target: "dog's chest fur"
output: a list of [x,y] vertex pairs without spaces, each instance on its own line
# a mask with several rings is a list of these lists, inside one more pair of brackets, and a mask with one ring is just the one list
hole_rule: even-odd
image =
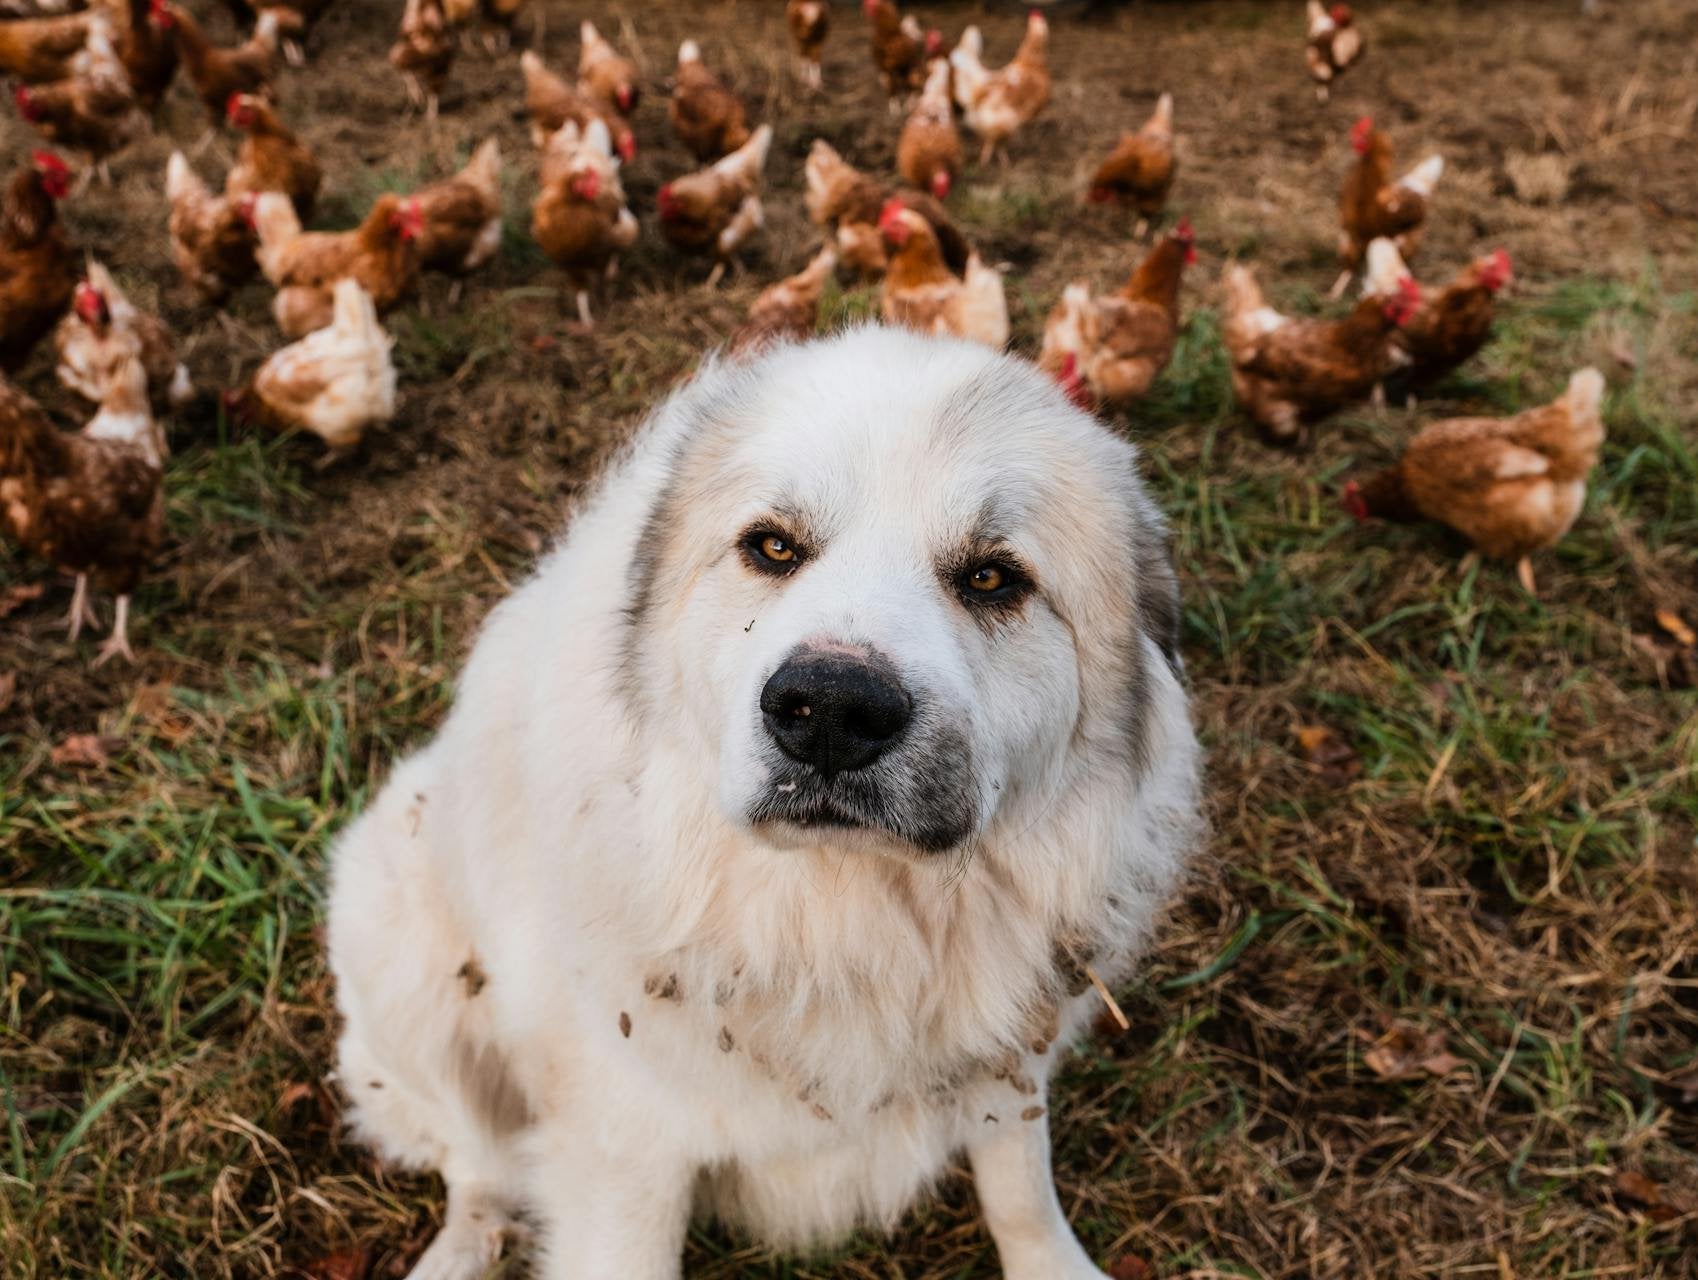
[[972,862],[953,871],[889,861],[838,869],[839,883],[819,883],[820,865],[773,870],[771,852],[760,852],[758,868],[732,864],[714,886],[688,940],[641,963],[642,1024],[686,1059],[702,1052],[743,1081],[750,1091],[816,1122],[847,1125],[895,1106],[951,1107],[965,1089],[1000,1078],[1030,1094],[1028,1059],[1049,1053],[1063,1031],[1068,1003],[1086,987],[1083,931],[1063,932],[1030,908],[1005,877]]

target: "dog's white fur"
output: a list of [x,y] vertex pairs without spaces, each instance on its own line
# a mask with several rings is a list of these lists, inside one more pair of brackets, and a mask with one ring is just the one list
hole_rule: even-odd
[[[714,1213],[771,1242],[805,1247],[865,1224],[889,1225],[963,1151],[1007,1276],[1023,1280],[1099,1277],[1062,1215],[1050,1175],[1045,1088],[1059,1052],[1100,1007],[1084,973],[1123,977],[1197,836],[1197,750],[1170,640],[1178,616],[1162,526],[1137,480],[1135,453],[1022,362],[961,342],[871,328],[738,364],[712,364],[658,410],[530,582],[493,612],[472,654],[452,714],[434,742],[406,761],[335,849],[328,944],[345,1024],[338,1066],[357,1134],[396,1162],[440,1170],[450,1189],[446,1223],[413,1277],[470,1280],[494,1255],[509,1214],[522,1211],[542,1228],[542,1276],[676,1278],[691,1211]],[[893,817],[886,831],[839,830],[748,818],[779,774],[757,704],[764,681],[797,648],[823,645],[888,659],[916,700],[915,745],[880,763]],[[1006,616],[975,611],[949,577],[964,540],[988,534],[1030,566],[1037,592]],[[804,524],[811,557],[788,579],[751,569],[740,538],[773,516]],[[933,801],[917,780],[928,773],[962,799],[968,831],[946,852],[923,852],[903,835]]]

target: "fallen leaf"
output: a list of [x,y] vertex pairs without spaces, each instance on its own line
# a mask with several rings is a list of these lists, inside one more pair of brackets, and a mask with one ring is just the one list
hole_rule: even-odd
[[372,1261],[370,1252],[363,1244],[328,1254],[300,1269],[302,1275],[312,1280],[365,1280],[369,1273]]
[[39,599],[45,592],[45,585],[41,583],[13,584],[0,591],[0,618],[4,618],[26,603]]
[[1681,646],[1689,648],[1698,645],[1698,636],[1679,614],[1670,609],[1659,609],[1655,616],[1658,625]]
[[1691,1209],[1680,1196],[1671,1196],[1663,1186],[1644,1174],[1636,1171],[1625,1170],[1616,1174],[1615,1185],[1618,1194],[1642,1206],[1653,1221],[1666,1222],[1678,1217]]
[[0,712],[6,710],[14,700],[18,678],[17,672],[0,673]]
[[1151,1280],[1155,1275],[1155,1269],[1148,1261],[1136,1255],[1124,1254],[1109,1264],[1108,1273],[1112,1280]]
[[1362,765],[1356,750],[1334,730],[1324,725],[1301,725],[1295,730],[1299,754],[1318,778],[1329,786],[1336,788],[1345,786],[1362,772]]
[[310,1103],[310,1117],[329,1129],[335,1125],[337,1114],[336,1102],[323,1084],[315,1081],[302,1081],[289,1084],[280,1094],[277,1103],[277,1111],[286,1117],[298,1111],[306,1111]]
[[62,767],[85,768],[104,768],[109,764],[112,754],[122,749],[123,739],[95,734],[74,734],[66,737],[51,749],[50,758],[54,765]]
[[1406,1023],[1394,1023],[1363,1055],[1363,1062],[1380,1078],[1388,1080],[1406,1080],[1447,1075],[1467,1063],[1446,1050],[1443,1031],[1424,1032]]

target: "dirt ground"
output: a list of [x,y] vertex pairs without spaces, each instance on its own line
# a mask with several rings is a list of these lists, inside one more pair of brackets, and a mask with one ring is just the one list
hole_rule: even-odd
[[[1210,750],[1213,845],[1126,1004],[1133,1031],[1092,1041],[1060,1081],[1054,1109],[1062,1200],[1094,1255],[1126,1276],[1698,1277],[1698,697],[1671,674],[1656,611],[1698,619],[1698,7],[1681,0],[1466,4],[1362,4],[1369,54],[1323,108],[1302,71],[1299,3],[1171,2],[1053,10],[1054,101],[998,168],[969,170],[950,203],[987,260],[1005,266],[1017,350],[1034,353],[1046,310],[1072,278],[1112,284],[1136,261],[1125,214],[1079,202],[1086,175],[1116,134],[1173,92],[1182,160],[1171,208],[1192,218],[1203,256],[1185,286],[1190,324],[1156,396],[1123,419],[1175,524],[1197,717]],[[319,226],[352,226],[375,195],[449,173],[488,134],[503,140],[509,222],[501,256],[453,303],[440,276],[388,319],[401,378],[401,412],[347,464],[317,472],[317,442],[261,437],[220,421],[212,395],[170,424],[169,542],[132,615],[140,663],[90,669],[91,645],[63,640],[67,586],[42,565],[0,548],[0,1092],[0,1272],[11,1277],[398,1275],[440,1217],[440,1183],[384,1171],[337,1133],[334,1095],[321,1087],[335,1029],[314,933],[324,841],[441,716],[474,627],[558,529],[572,495],[660,393],[733,330],[760,286],[802,264],[817,238],[800,205],[802,159],[819,136],[867,171],[891,171],[898,127],[873,77],[859,7],[835,4],[820,98],[795,85],[778,3],[533,3],[537,46],[553,66],[573,68],[582,16],[640,60],[646,87],[625,184],[644,231],[586,336],[527,229],[535,181],[515,54],[462,53],[433,131],[413,112],[385,59],[400,0],[340,0],[281,84],[284,115],[326,162]],[[1460,574],[1458,543],[1436,530],[1357,530],[1334,509],[1339,479],[1391,456],[1412,422],[1402,410],[1341,414],[1298,453],[1270,452],[1231,408],[1214,310],[1224,262],[1251,260],[1279,306],[1324,309],[1351,121],[1369,112],[1407,163],[1438,149],[1448,162],[1416,273],[1432,281],[1498,244],[1516,263],[1498,339],[1418,412],[1507,411],[1551,397],[1580,362],[1609,374],[1611,441],[1580,527],[1541,562],[1537,601],[1498,566]],[[114,159],[113,179],[65,208],[70,232],[176,328],[202,389],[232,387],[279,343],[262,283],[210,312],[177,282],[165,234],[164,163],[205,131],[199,105],[179,83],[151,136]],[[774,127],[764,235],[719,289],[654,232],[655,189],[692,165],[665,125],[666,76],[686,35]],[[690,1276],[972,1277],[998,1274],[965,1180],[952,1180],[889,1241],[867,1238],[816,1260],[781,1260],[708,1227],[691,1238]],[[951,40],[978,21],[993,65],[1018,43],[1021,8],[938,3],[914,10]],[[41,356],[21,381],[69,427],[80,412]],[[51,755],[71,734],[106,737],[104,766],[74,769]],[[876,293],[846,282],[826,306],[831,323],[876,313]],[[1297,730],[1325,725],[1346,745],[1330,766],[1303,760]],[[1548,204],[1525,198],[1527,164],[1553,168],[1567,189]],[[7,113],[0,156],[8,170],[35,140]],[[224,135],[193,162],[219,180],[234,149]],[[190,0],[222,39],[234,30],[221,8]]]

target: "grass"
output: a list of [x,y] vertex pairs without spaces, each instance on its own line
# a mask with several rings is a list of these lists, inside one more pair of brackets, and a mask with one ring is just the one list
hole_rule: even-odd
[[[1124,1002],[1133,1030],[1084,1044],[1055,1090],[1056,1161],[1063,1203],[1095,1256],[1143,1258],[1159,1276],[1670,1277],[1692,1275],[1693,1215],[1664,1220],[1618,1179],[1639,1172],[1678,1196],[1698,1186],[1698,693],[1665,688],[1639,645],[1662,607],[1698,624],[1698,301],[1689,231],[1649,218],[1632,194],[1695,208],[1698,180],[1680,161],[1620,167],[1617,190],[1531,211],[1468,171],[1495,148],[1532,146],[1516,122],[1482,137],[1465,89],[1481,75],[1574,120],[1621,94],[1599,49],[1690,48],[1680,6],[1651,4],[1582,40],[1553,18],[1488,42],[1479,15],[1388,10],[1402,70],[1368,61],[1319,126],[1281,26],[1256,4],[1137,6],[1137,41],[1088,19],[1057,19],[1057,62],[1105,92],[1173,77],[1187,152],[1179,187],[1206,251],[1174,360],[1150,399],[1122,424],[1143,447],[1185,580],[1185,651],[1210,760],[1211,847]],[[287,97],[340,184],[324,221],[351,224],[372,194],[444,173],[491,129],[512,157],[504,251],[456,308],[439,280],[393,320],[403,410],[352,466],[319,475],[302,442],[250,436],[203,409],[172,426],[167,550],[137,600],[141,666],[92,670],[56,629],[65,594],[50,574],[0,547],[0,587],[43,581],[49,590],[0,622],[0,675],[19,673],[0,737],[0,1277],[278,1276],[359,1243],[379,1276],[427,1239],[440,1213],[440,1185],[381,1169],[337,1131],[334,1095],[319,1090],[335,1034],[317,937],[324,845],[402,754],[440,723],[472,631],[557,529],[563,504],[646,406],[734,323],[757,288],[812,247],[794,198],[800,157],[817,131],[869,169],[887,163],[894,130],[866,85],[853,14],[837,13],[827,104],[797,104],[769,57],[742,69],[778,122],[767,244],[747,275],[717,294],[650,238],[603,300],[593,339],[566,333],[557,281],[526,236],[530,160],[501,66],[463,57],[438,143],[395,113],[396,85],[381,62],[390,24],[341,8],[321,28],[346,65],[318,55]],[[1540,562],[1536,600],[1496,564],[1460,572],[1460,543],[1432,527],[1356,527],[1336,506],[1341,483],[1394,457],[1411,419],[1358,407],[1330,420],[1301,455],[1266,450],[1232,407],[1212,279],[1226,255],[1254,258],[1276,304],[1321,309],[1342,132],[1356,113],[1426,88],[1428,113],[1399,130],[1452,141],[1476,226],[1442,200],[1420,271],[1435,279],[1487,240],[1511,245],[1520,279],[1489,349],[1432,393],[1418,415],[1511,411],[1553,396],[1581,362],[1606,368],[1608,441],[1579,526]],[[1072,201],[1074,157],[1119,125],[1069,83],[1009,171],[964,179],[960,218],[991,259],[1014,263],[1016,345],[1032,350],[1048,304],[1073,277],[1104,285],[1126,269],[1125,227]],[[228,328],[190,307],[171,283],[150,176],[169,148],[153,140],[117,160],[121,199],[69,215],[87,242],[110,242],[126,281],[154,284],[203,381],[231,381],[270,348],[262,289],[234,298]],[[708,1226],[691,1234],[691,1276],[996,1276],[965,1180],[954,1179],[887,1240],[861,1238],[816,1259],[779,1259]],[[634,15],[646,66],[663,69],[686,28],[727,51],[736,16],[659,8]],[[657,75],[628,187],[639,200],[684,163],[665,139]],[[1447,1069],[1386,1078],[1383,1050],[1435,1036]],[[1355,755],[1354,773],[1309,765],[1295,735],[1326,725]],[[825,300],[828,326],[876,313],[877,291],[848,283]],[[1647,53],[1643,95],[1663,120],[1679,57]],[[104,768],[55,764],[54,747],[89,732],[109,740]],[[1012,46],[1018,13],[985,20],[993,59]],[[40,365],[26,383],[59,413],[74,414]],[[1219,81],[1269,75],[1278,108]],[[1519,79],[1544,64],[1566,67],[1573,85]],[[573,46],[555,33],[546,55],[568,66]]]

